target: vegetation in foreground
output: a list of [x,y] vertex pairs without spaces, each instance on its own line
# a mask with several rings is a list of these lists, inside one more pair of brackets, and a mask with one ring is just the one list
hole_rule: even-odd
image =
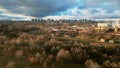
[[[120,68],[120,45],[118,44],[99,43],[91,41],[86,40],[76,39],[76,37],[80,34],[77,32],[71,32],[61,31],[55,32],[57,31],[52,31],[51,28],[56,27],[56,25],[51,25],[47,26],[43,24],[38,24],[20,23],[14,23],[12,24],[1,24],[0,27],[0,68]],[[63,25],[59,25],[61,26],[57,26],[58,27],[63,29]],[[64,36],[68,35],[71,37],[66,37]],[[93,37],[90,36],[91,40]],[[89,37],[89,35],[86,36]]]

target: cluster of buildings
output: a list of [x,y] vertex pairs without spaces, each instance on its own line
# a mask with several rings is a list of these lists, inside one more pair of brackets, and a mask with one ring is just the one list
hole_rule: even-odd
[[102,23],[97,23],[98,28],[102,30],[102,29],[106,29],[111,30],[112,28],[113,32],[109,32],[109,33],[106,32],[100,36],[99,40],[101,41],[99,42],[103,42],[116,43],[120,43],[120,31],[119,33],[120,25],[120,19],[116,19]]
[[62,19],[58,20],[50,19],[31,19],[31,22],[36,23],[92,23],[97,22],[95,20],[91,20],[85,19],[74,20]]
[[120,19],[115,19],[113,20],[107,21],[103,23],[98,23],[97,26],[102,29],[103,28],[116,28],[114,27],[120,28]]

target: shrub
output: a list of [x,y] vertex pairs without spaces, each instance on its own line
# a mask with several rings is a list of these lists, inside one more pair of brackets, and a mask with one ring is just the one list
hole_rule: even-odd
[[38,51],[35,55],[35,60],[38,61],[39,61],[40,57],[41,59],[41,55]]
[[15,54],[16,57],[18,58],[22,58],[23,56],[23,50],[17,50]]
[[57,54],[56,60],[59,62],[64,62],[62,63],[67,62],[71,61],[71,56],[69,52],[70,51],[67,51],[63,49],[59,50],[59,52]]
[[8,64],[6,66],[6,68],[16,68],[16,63],[12,61],[8,62]]
[[52,64],[54,60],[53,59],[53,55],[48,55],[48,56],[45,61],[46,61],[46,63],[50,65],[51,64]]
[[111,68],[120,68],[120,67],[119,63],[115,62],[112,62],[111,64]]
[[85,63],[86,68],[100,68],[99,64],[91,60],[87,60]]

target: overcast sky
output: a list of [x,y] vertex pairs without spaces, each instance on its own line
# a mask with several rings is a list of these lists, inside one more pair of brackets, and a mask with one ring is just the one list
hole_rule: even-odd
[[90,19],[96,19],[113,18],[119,18],[120,16],[120,9],[119,4],[120,6],[120,0],[0,0],[0,19],[8,19],[17,20],[24,19],[28,20],[26,19],[36,18],[40,18],[49,19],[47,18],[54,19],[81,19],[85,18]]

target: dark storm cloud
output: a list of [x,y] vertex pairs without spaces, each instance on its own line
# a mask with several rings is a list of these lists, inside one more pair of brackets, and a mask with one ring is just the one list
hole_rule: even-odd
[[76,5],[77,3],[73,1],[65,0],[1,0],[0,2],[0,6],[6,9],[12,13],[19,14],[21,14],[29,16],[38,17],[42,17],[57,13],[64,11],[67,9],[72,7]]

